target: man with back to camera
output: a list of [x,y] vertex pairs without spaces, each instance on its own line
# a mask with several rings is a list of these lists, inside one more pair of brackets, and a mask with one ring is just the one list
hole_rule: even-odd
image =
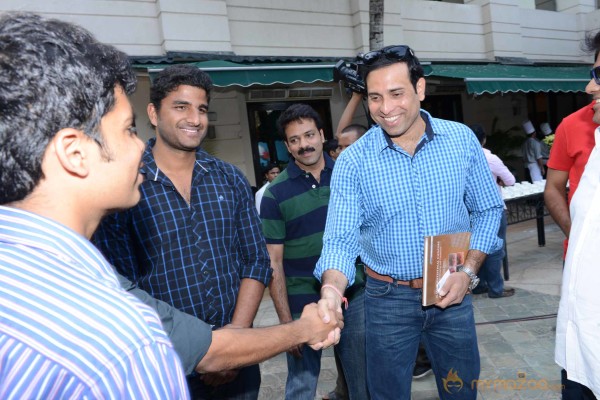
[[143,178],[138,172],[144,145],[136,136],[133,111],[127,96],[135,90],[136,80],[126,55],[113,47],[99,43],[86,30],[72,24],[27,13],[8,13],[0,16],[0,185],[0,380],[0,398],[188,398],[184,375],[179,360],[155,313],[122,290],[111,266],[88,240],[103,216],[110,211],[134,206],[140,198],[139,186]]
[[[502,210],[502,203],[481,148],[472,131],[462,124],[433,118],[419,106],[424,97],[426,84],[420,63],[408,46],[389,46],[363,55],[360,70],[366,84],[369,112],[376,124],[362,138],[343,152],[336,163],[331,184],[331,197],[322,253],[314,275],[322,281],[321,297],[327,301],[330,310],[340,309],[343,291],[354,278],[354,261],[358,255],[366,266],[365,308],[367,332],[366,343],[368,388],[372,399],[410,398],[412,374],[419,341],[423,340],[433,367],[440,399],[454,398],[452,388],[444,387],[442,379],[451,378],[456,372],[464,383],[478,379],[480,367],[471,296],[466,293],[478,284],[476,274],[486,255],[500,248],[501,242],[497,236]],[[471,243],[463,268],[450,276],[439,293],[442,298],[435,306],[422,307],[422,272],[424,236],[458,232],[471,231]],[[465,384],[460,390],[460,398],[476,399],[477,390]]]
[[[595,62],[591,71],[591,79],[586,88],[586,92],[592,96],[592,103],[565,117],[557,128],[548,163],[548,174],[544,194],[545,203],[551,215],[566,236],[564,243],[564,252],[567,253],[571,229],[571,214],[569,209],[595,144],[594,132],[600,123],[600,113],[598,105],[600,101],[600,71],[596,68],[600,67],[600,32],[593,35],[587,34],[584,44],[584,49],[593,54]],[[577,277],[581,270],[587,267],[585,262],[578,266],[576,273],[567,270],[572,264],[565,264],[561,300],[557,322],[557,341],[555,353],[555,359],[561,367],[562,398],[566,400],[582,399],[587,400],[596,398],[590,389],[580,383],[587,370],[574,367],[570,359],[566,358],[567,353],[575,354],[581,351],[577,343],[565,341],[567,319],[564,313],[569,295],[566,291],[570,277]],[[576,211],[580,215],[586,215],[586,205],[584,201]],[[591,274],[586,280],[593,283]],[[595,321],[595,313],[588,321]],[[571,379],[571,373],[575,375],[576,381]],[[569,321],[572,327],[575,322]],[[569,190],[567,198],[567,183]],[[586,294],[585,289],[582,294]]]
[[[251,326],[265,288],[271,278],[271,269],[250,186],[240,170],[210,155],[199,147],[208,129],[208,109],[212,82],[206,73],[191,65],[175,65],[162,70],[152,83],[148,115],[157,135],[147,143],[144,154],[142,172],[147,179],[140,187],[142,195],[139,204],[128,210],[104,218],[93,239],[115,268],[153,296],[201,319],[217,328],[246,328]],[[193,397],[214,398],[257,398],[260,385],[260,372],[257,364],[234,372],[189,376],[188,383]]]

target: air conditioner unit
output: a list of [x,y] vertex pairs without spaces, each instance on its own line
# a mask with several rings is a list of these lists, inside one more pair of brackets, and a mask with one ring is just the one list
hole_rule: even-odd
[[247,95],[248,100],[256,101],[259,100],[266,101],[271,100],[294,99],[330,98],[333,94],[333,88],[303,87],[305,88],[275,89],[260,89],[250,90]]
[[333,94],[333,88],[292,88],[288,90],[288,98],[330,98]]
[[250,90],[248,93],[248,100],[269,100],[284,99],[287,97],[287,93],[286,89],[261,89],[257,90]]

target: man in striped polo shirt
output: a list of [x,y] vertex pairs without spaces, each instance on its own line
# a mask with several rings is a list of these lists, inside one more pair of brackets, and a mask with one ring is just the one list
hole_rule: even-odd
[[[320,255],[329,197],[329,185],[334,162],[329,156],[323,153],[324,136],[320,116],[310,106],[303,104],[294,104],[282,113],[278,121],[278,129],[284,137],[286,146],[293,158],[286,168],[270,185],[263,196],[260,213],[265,237],[273,271],[273,277],[269,287],[280,323],[287,323],[298,318],[304,305],[318,301],[320,284],[313,276],[314,267]],[[320,368],[321,352],[301,345],[292,348],[287,352],[288,374],[286,386],[286,399],[314,399]]]
[[133,111],[127,96],[135,90],[136,80],[126,55],[112,47],[98,43],[87,31],[71,24],[26,13],[10,13],[0,16],[0,211],[0,388],[1,399],[52,398],[173,399],[188,398],[185,377],[178,358],[155,313],[121,288],[111,266],[88,240],[104,215],[111,210],[134,206],[139,200],[139,185],[143,178],[138,172],[144,144],[136,137]]
[[[312,275],[316,262],[320,255],[329,199],[329,184],[334,163],[323,151],[324,138],[321,120],[317,112],[306,104],[293,104],[278,119],[279,130],[293,159],[284,171],[267,188],[261,204],[261,214],[265,236],[273,270],[273,279],[269,287],[280,322],[286,323],[298,318],[304,306],[319,299],[320,284]],[[314,399],[320,368],[321,352],[302,345],[292,348],[288,353],[288,377],[286,387],[286,399]],[[358,306],[353,306],[345,315],[345,329],[355,335],[357,324],[364,325],[364,318],[360,318]],[[361,398],[366,398],[366,379],[353,379],[352,384],[358,388],[353,391]],[[355,346],[348,346],[348,361],[360,370],[360,355],[354,350]],[[362,296],[356,295],[356,301],[362,301]],[[352,339],[345,342],[351,345]],[[359,388],[361,381],[363,390]]]

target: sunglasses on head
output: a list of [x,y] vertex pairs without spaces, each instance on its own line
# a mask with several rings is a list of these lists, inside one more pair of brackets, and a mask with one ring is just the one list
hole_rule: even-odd
[[381,57],[384,56],[389,59],[398,60],[403,60],[410,56],[410,57],[414,57],[414,53],[410,47],[403,45],[396,45],[392,46],[389,46],[379,50],[373,51],[360,55],[359,57],[366,66],[371,64]]
[[600,66],[598,67],[592,68],[590,71],[590,75],[591,79],[593,79],[597,85],[600,85]]

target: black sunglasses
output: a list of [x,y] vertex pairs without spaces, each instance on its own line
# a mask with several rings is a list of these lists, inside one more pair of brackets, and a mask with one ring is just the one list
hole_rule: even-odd
[[600,66],[593,68],[590,71],[590,75],[591,79],[593,79],[597,85],[600,85]]
[[399,60],[403,60],[410,56],[410,57],[414,57],[414,53],[410,47],[403,45],[396,45],[392,46],[389,46],[379,50],[373,51],[363,54],[359,55],[358,57],[366,66],[371,64],[381,57],[384,56],[390,59]]

